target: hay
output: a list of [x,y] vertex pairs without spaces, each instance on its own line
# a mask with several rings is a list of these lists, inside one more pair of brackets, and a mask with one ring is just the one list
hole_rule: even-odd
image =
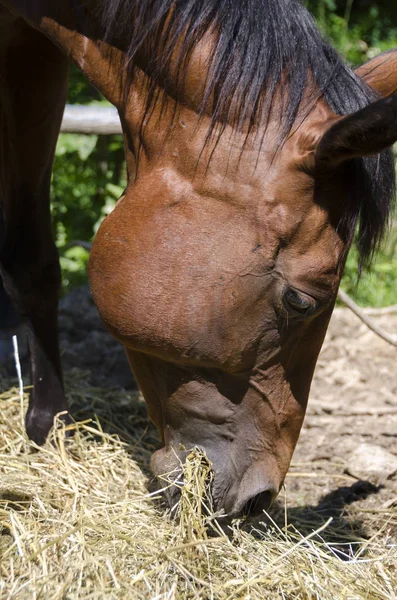
[[[281,527],[269,519],[253,528],[236,521],[226,535],[211,506],[209,491],[212,473],[208,459],[196,449],[189,454],[182,478],[180,503],[172,514],[166,513],[156,500],[156,494],[148,492],[149,478],[147,464],[157,440],[153,430],[147,427],[144,407],[137,394],[89,388],[84,382],[84,373],[74,373],[67,382],[72,410],[80,421],[71,440],[62,427],[54,431],[49,442],[39,450],[25,438],[21,416],[26,407],[21,405],[18,389],[13,388],[1,394],[0,429],[0,598],[19,598],[84,599],[109,598],[166,600],[195,598],[220,600],[277,598],[300,599],[393,599],[396,591],[396,547],[387,536],[385,528],[372,540],[357,540],[353,533],[339,539],[338,549],[326,541],[334,524],[328,522],[303,536],[292,526]],[[95,411],[98,416],[93,422],[86,417]],[[2,389],[7,389],[8,383],[3,381]]]

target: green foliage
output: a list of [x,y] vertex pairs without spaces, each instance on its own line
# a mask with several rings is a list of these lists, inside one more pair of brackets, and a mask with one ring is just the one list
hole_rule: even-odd
[[83,74],[73,62],[70,68],[70,74],[68,96],[68,104],[90,104],[95,101],[106,102],[96,88],[90,85]]
[[[87,251],[77,247],[71,248],[67,246],[74,240],[91,241],[102,219],[111,211],[126,185],[122,136],[91,136],[62,134],[59,139],[56,154],[52,186],[52,204],[54,231],[61,258],[64,280],[64,291],[84,281],[88,255]],[[392,4],[386,0],[368,3],[368,0],[306,0],[306,4],[315,16],[323,34],[351,64],[358,65],[382,51],[397,46],[397,3]],[[377,257],[371,273],[365,273],[357,283],[357,252],[354,248],[349,254],[342,285],[360,304],[379,306],[397,303],[397,233],[395,229],[387,246]],[[72,65],[68,102],[81,104],[94,103],[106,103],[97,90],[91,87],[77,68]]]
[[106,215],[110,213],[126,185],[123,144],[121,136],[93,136],[66,134],[61,134],[57,146],[52,183],[52,212],[56,242],[59,249],[63,271],[63,286],[65,292],[72,286],[84,282],[88,252],[78,248],[68,248],[68,244],[76,240],[91,241],[100,223]]
[[[54,165],[51,190],[53,227],[63,273],[63,292],[67,292],[73,286],[86,282],[86,269],[88,258],[88,251],[80,247],[69,247],[70,243],[76,240],[91,241],[104,217],[110,213],[126,186],[126,174],[124,160],[124,149],[122,135],[104,136],[66,134],[61,134],[58,141]],[[91,86],[76,66],[71,65],[68,104],[108,104],[97,90]]]
[[363,306],[385,306],[397,304],[397,232],[394,230],[394,234],[390,236],[389,241],[378,254],[373,266],[369,271],[362,274],[362,278],[358,279],[358,271],[357,267],[358,259],[358,254],[357,250],[354,246],[349,254],[342,282],[343,289],[359,304]]
[[308,0],[307,5],[316,18],[319,28],[324,36],[353,66],[361,64],[383,51],[393,47],[397,47],[397,22],[392,22],[388,12],[376,2],[364,3],[360,10],[360,1],[354,0],[342,0],[338,2],[334,0]]

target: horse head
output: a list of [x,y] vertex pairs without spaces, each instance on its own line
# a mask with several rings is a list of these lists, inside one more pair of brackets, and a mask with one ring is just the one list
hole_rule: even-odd
[[[383,164],[373,157],[397,140],[397,98],[392,95],[345,116],[336,115],[321,98],[279,148],[277,128],[271,125],[245,145],[234,132],[226,129],[214,147],[203,150],[208,123],[189,108],[178,107],[178,119],[167,122],[167,109],[147,123],[137,177],[99,230],[90,260],[90,276],[94,299],[109,330],[125,345],[130,364],[147,402],[149,413],[160,432],[164,446],[151,458],[154,474],[177,473],[188,451],[196,445],[206,451],[215,471],[213,494],[215,505],[231,516],[266,509],[281,489],[302,425],[314,368],[330,319],[355,223],[364,198],[369,214],[361,219],[382,219],[375,208],[393,188],[389,154],[383,155]],[[137,127],[130,116],[130,131]]]

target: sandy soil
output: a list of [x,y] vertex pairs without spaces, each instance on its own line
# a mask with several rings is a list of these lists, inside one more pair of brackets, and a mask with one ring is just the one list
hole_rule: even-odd
[[[307,517],[312,510],[318,514],[329,514],[340,520],[341,526],[351,527],[364,536],[376,534],[383,525],[387,531],[397,533],[397,474],[395,468],[397,449],[397,349],[376,336],[348,309],[335,309],[326,339],[317,364],[307,413],[286,485],[288,506],[299,513],[298,507],[307,506],[303,512]],[[385,472],[366,473],[362,465],[369,463],[375,451],[382,454],[381,448],[385,451]],[[386,330],[397,333],[397,315],[378,317],[376,321]]]

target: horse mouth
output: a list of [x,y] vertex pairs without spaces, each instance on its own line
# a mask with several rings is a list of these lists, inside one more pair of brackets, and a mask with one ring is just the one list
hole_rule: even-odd
[[255,495],[248,500],[243,506],[240,512],[242,517],[249,518],[255,518],[263,515],[263,513],[268,511],[272,504],[274,499],[274,494],[270,490],[266,490]]

